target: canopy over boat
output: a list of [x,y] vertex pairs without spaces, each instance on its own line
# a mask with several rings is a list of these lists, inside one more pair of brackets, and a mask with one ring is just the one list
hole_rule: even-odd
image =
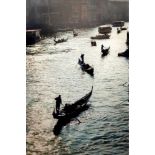
[[111,26],[105,25],[104,26],[100,26],[98,29],[98,32],[102,34],[112,33],[111,32],[112,29]]

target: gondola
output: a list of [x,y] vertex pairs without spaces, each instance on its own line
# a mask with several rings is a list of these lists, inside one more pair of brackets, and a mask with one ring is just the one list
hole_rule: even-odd
[[92,40],[91,42],[91,46],[97,46],[97,45],[96,41]]
[[110,37],[110,35],[108,34],[98,34],[100,35],[92,36],[91,39],[109,39]]
[[125,26],[121,27],[121,30],[127,30],[127,27],[123,27]]
[[78,34],[77,32],[73,32],[73,36],[75,37],[79,35]]
[[118,35],[121,31],[121,29],[119,28],[117,28],[117,33]]
[[78,34],[74,29],[73,31],[73,35],[74,37],[78,36]]
[[101,49],[102,55],[103,56],[105,56],[109,54],[109,52],[110,46],[109,48],[105,48]]
[[78,63],[81,67],[82,70],[86,72],[92,76],[94,75],[94,68],[90,66],[90,65],[83,62],[82,61],[80,58],[78,61]]
[[83,97],[72,104],[66,104],[63,109],[58,113],[60,114],[57,114],[55,108],[53,112],[53,117],[54,119],[58,119],[58,120],[55,126],[54,127],[53,131],[55,135],[58,135],[60,132],[63,126],[64,126],[68,123],[73,119],[74,119],[82,112],[88,109],[90,105],[87,104],[89,100],[90,96],[91,97],[93,89],[93,85],[92,88],[90,92]]
[[64,39],[64,38],[60,39],[57,39],[59,40],[54,39],[55,44],[60,43],[66,42],[68,39],[69,38]]
[[122,57],[126,57],[128,60],[129,56],[129,48],[127,48],[124,52],[120,53],[118,53],[119,58],[121,56]]

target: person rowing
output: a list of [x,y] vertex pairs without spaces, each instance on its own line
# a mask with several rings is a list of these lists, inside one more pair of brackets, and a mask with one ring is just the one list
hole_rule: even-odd
[[57,114],[59,114],[60,108],[61,103],[62,105],[61,95],[59,95],[59,96],[55,98],[56,102],[56,110]]
[[101,48],[101,52],[104,48],[104,45],[102,43]]
[[83,64],[84,62],[84,54],[81,54],[81,58]]

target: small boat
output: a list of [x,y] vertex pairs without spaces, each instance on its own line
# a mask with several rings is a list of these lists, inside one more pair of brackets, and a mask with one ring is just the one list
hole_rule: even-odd
[[74,32],[76,33],[73,33],[74,38],[75,37],[78,36],[78,33]]
[[67,42],[68,38],[64,39],[66,38],[61,38],[63,39],[57,39],[59,40],[54,39],[55,44],[60,43]]
[[66,104],[63,109],[58,113],[60,114],[57,114],[55,109],[54,107],[53,116],[54,119],[58,119],[58,120],[55,126],[54,127],[53,131],[55,135],[58,135],[61,131],[62,127],[69,123],[72,119],[76,118],[80,113],[88,109],[90,105],[87,104],[89,100],[90,96],[91,97],[93,89],[93,85],[92,88],[90,92],[83,97],[78,100],[72,104]]
[[117,21],[113,22],[112,26],[113,24],[113,27],[120,27],[124,26],[125,22],[123,21]]
[[73,30],[73,35],[74,37],[78,36],[78,33]]
[[111,32],[112,29],[110,25],[102,25],[104,26],[100,26],[98,29],[98,32],[102,34],[112,33]]
[[110,37],[110,35],[106,34],[100,34],[98,35],[97,35],[93,37],[90,38],[92,39],[109,39]]
[[42,29],[28,29],[30,30],[26,30],[26,45],[32,45],[40,41],[41,39],[41,34],[40,36],[41,30]]
[[78,34],[73,28],[73,35],[74,37],[78,36]]
[[123,27],[125,26],[121,27],[121,30],[127,30],[127,27]]
[[96,41],[91,41],[91,46],[97,46],[97,45]]
[[110,47],[106,48],[101,49],[102,55],[103,56],[105,56],[109,54],[109,51]]
[[92,76],[94,75],[94,68],[92,67],[88,64],[86,64],[83,62],[82,61],[80,58],[78,61],[78,63],[81,67],[82,70],[86,72]]
[[122,31],[121,30],[120,28],[117,28],[117,32],[118,34]]
[[127,49],[123,52],[122,53],[118,53],[118,56],[120,56],[124,57],[129,58],[129,48]]

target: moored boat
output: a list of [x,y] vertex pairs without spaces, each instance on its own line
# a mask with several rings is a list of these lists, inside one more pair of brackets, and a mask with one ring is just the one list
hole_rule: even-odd
[[41,29],[28,29],[30,30],[26,30],[26,45],[32,45],[40,41],[41,39],[41,34],[40,36]]
[[111,32],[112,29],[111,26],[107,25],[102,25],[104,26],[100,26],[98,29],[98,32],[102,34],[112,33]]
[[61,38],[63,39],[57,39],[59,40],[54,39],[55,44],[60,43],[67,42],[68,38],[64,39],[66,38]]
[[91,37],[91,39],[109,39],[110,37],[110,35],[106,34],[101,34]]
[[120,27],[124,26],[125,22],[123,21],[117,21],[113,22],[112,26],[113,24],[113,27]]
[[122,28],[121,26],[121,30],[127,30],[127,27],[123,26]]

